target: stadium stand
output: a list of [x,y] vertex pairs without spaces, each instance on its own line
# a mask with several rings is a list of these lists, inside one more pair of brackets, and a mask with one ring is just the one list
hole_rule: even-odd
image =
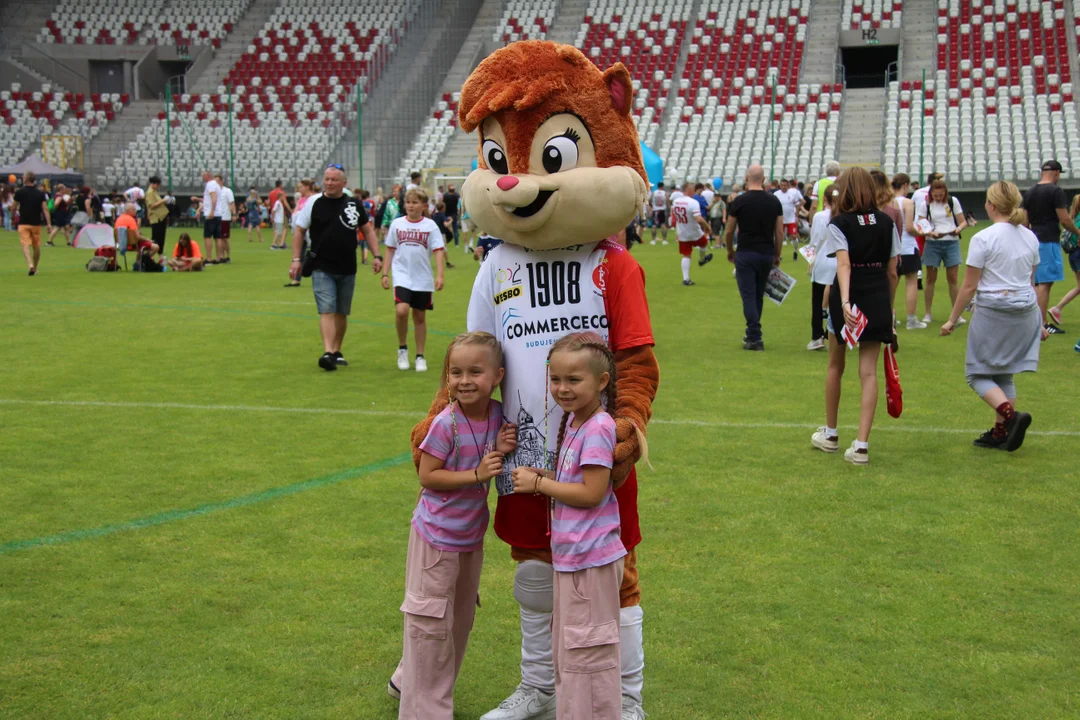
[[175,44],[179,45],[200,44],[210,44],[218,48],[248,7],[251,0],[173,0],[154,21],[155,26],[148,29],[145,38],[156,44]]
[[120,44],[135,44],[160,13],[164,0],[112,0],[108,3],[88,3],[81,0],[61,0],[39,35],[39,41],[50,43],[115,45]]
[[1045,158],[1057,157],[1069,171],[1080,158],[1080,138],[1069,63],[1063,0],[994,2],[939,0],[936,70],[924,88],[920,81],[889,84],[883,165],[890,170],[919,168],[921,135],[925,131],[925,169],[943,172],[955,184],[981,183],[1002,177],[1032,179]]
[[52,88],[46,86],[44,92],[22,92],[20,84],[14,83],[7,89],[0,92],[0,123],[3,123],[4,130],[0,135],[0,164],[8,164],[20,161],[33,146],[40,142],[41,135],[52,132],[53,127],[58,125],[66,109],[63,93],[51,92]]
[[902,0],[843,0],[842,17],[847,19],[846,24],[849,29],[856,30],[863,30],[875,28],[897,28],[901,27],[902,5]]
[[546,39],[548,30],[553,22],[557,9],[557,2],[553,0],[508,0],[498,27],[492,38],[494,42],[508,43],[520,40],[537,39]]
[[810,5],[800,0],[769,2],[739,0],[735,2],[702,6],[689,42],[687,60],[674,101],[674,112],[669,113],[659,154],[670,167],[689,179],[732,178],[740,176],[751,162],[762,162],[770,170],[770,126],[775,120],[776,175],[807,177],[818,170],[825,159],[835,154],[842,99],[842,85],[798,84]]
[[[172,122],[174,163],[186,168],[173,180],[183,187],[198,184],[198,175],[206,164],[221,169],[228,152],[229,84],[233,86],[233,146],[238,185],[265,184],[276,178],[295,178],[324,161],[345,131],[346,124],[355,114],[355,86],[368,88],[399,39],[418,0],[392,6],[361,5],[300,7],[284,0],[214,93],[182,96],[176,101]],[[102,179],[107,185],[121,185],[162,169],[166,152],[166,117],[162,112],[106,171]]]
[[666,96],[671,83],[691,12],[690,4],[676,0],[592,0],[587,9],[575,43],[598,67],[605,68],[617,62],[624,62],[634,80],[634,113],[640,137],[650,146],[655,141],[667,102]]
[[457,127],[456,116],[460,93],[443,93],[433,108],[432,115],[425,123],[418,135],[398,172],[399,177],[403,177],[414,168],[428,168],[436,165],[454,134]]

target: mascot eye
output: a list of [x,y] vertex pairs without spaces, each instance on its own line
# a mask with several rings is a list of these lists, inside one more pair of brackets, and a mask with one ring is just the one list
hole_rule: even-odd
[[494,140],[487,140],[483,143],[482,150],[483,156],[488,167],[496,173],[505,175],[509,173],[508,164],[504,150]]
[[545,145],[543,149],[542,163],[546,171],[550,174],[574,169],[578,161],[578,149],[577,144],[573,138],[566,135],[551,138]]

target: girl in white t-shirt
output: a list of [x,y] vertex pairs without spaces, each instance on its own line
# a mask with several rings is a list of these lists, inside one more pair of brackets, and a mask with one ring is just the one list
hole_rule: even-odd
[[[427,194],[415,187],[407,192],[405,198],[406,215],[392,222],[385,238],[386,258],[383,266],[382,285],[384,289],[391,289],[391,274],[393,279],[395,310],[395,321],[399,342],[397,360],[400,371],[410,368],[407,343],[408,321],[411,308],[416,342],[416,372],[427,371],[424,353],[426,338],[426,310],[433,310],[432,293],[444,289],[445,245],[441,230],[433,220],[424,216],[428,201]],[[433,254],[436,262],[436,272],[433,277],[431,262]]]
[[975,297],[976,303],[968,334],[965,369],[968,384],[996,413],[996,425],[974,441],[976,447],[1013,451],[1020,447],[1032,418],[1029,414],[1015,410],[1016,392],[1013,376],[1017,373],[1037,371],[1041,341],[1049,336],[1042,323],[1033,283],[1035,269],[1039,263],[1039,245],[1036,236],[1021,224],[1024,218],[1019,191],[1014,184],[1002,181],[989,187],[985,208],[993,224],[975,235],[970,242],[964,281],[955,301],[950,318],[941,328],[941,335],[950,335],[968,303]]
[[[922,261],[925,276],[924,287],[925,315],[922,322],[929,324],[932,320],[931,311],[939,265],[945,265],[947,281],[951,300],[955,302],[958,289],[958,270],[962,260],[960,246],[960,232],[968,226],[963,210],[955,197],[951,196],[943,180],[932,181],[925,203],[916,203],[917,226],[926,230]],[[960,317],[960,324],[967,322]]]

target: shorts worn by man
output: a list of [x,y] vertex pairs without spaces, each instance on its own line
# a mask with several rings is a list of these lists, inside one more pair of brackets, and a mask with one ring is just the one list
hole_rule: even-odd
[[348,364],[341,352],[341,346],[347,327],[347,317],[350,313],[357,269],[356,253],[358,232],[362,233],[373,256],[373,272],[381,273],[382,259],[378,249],[378,241],[360,198],[344,195],[345,174],[339,165],[331,165],[325,172],[323,182],[324,192],[309,199],[294,217],[293,258],[289,276],[299,281],[304,260],[305,235],[310,234],[312,262],[312,282],[320,323],[324,352],[318,363],[324,370],[331,371]]
[[202,209],[204,218],[203,237],[207,255],[206,264],[214,263],[217,242],[221,237],[221,220],[217,212],[218,203],[221,192],[221,188],[210,172],[204,170],[202,177],[205,184],[202,199]]
[[1023,207],[1027,213],[1030,227],[1038,240],[1040,261],[1035,271],[1034,281],[1037,299],[1045,327],[1053,334],[1060,333],[1060,328],[1047,322],[1047,313],[1050,293],[1053,283],[1064,280],[1064,264],[1059,243],[1060,227],[1080,236],[1080,231],[1068,212],[1065,192],[1057,185],[1064,168],[1055,160],[1049,160],[1042,165],[1040,181],[1027,190],[1023,197]]

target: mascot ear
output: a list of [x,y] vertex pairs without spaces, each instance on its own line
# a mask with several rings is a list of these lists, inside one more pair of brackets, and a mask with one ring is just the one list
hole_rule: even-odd
[[608,88],[612,105],[619,114],[630,115],[633,93],[631,77],[626,67],[620,62],[611,67],[603,73],[603,79]]

